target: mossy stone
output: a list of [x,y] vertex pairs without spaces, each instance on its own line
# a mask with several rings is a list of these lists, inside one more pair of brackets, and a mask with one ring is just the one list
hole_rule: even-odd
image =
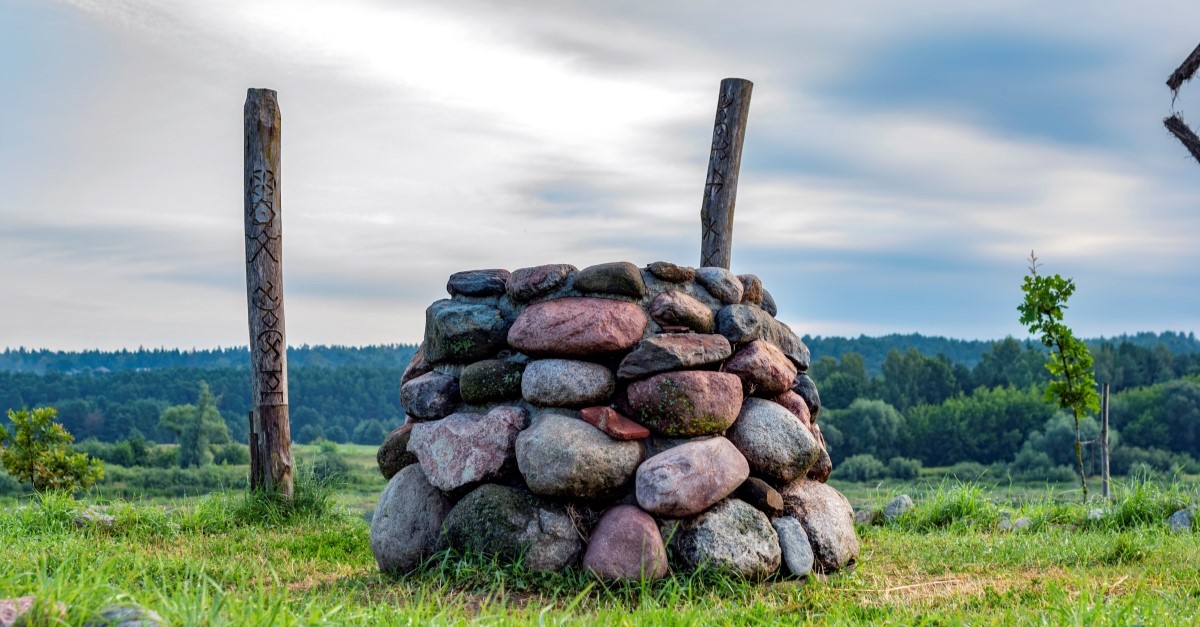
[[492,359],[476,362],[465,367],[459,379],[460,395],[466,403],[480,404],[498,401],[513,400],[521,398],[521,383],[524,366],[509,361]]

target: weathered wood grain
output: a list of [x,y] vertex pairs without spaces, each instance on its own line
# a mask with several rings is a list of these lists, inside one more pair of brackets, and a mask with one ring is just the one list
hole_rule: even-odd
[[726,78],[721,83],[715,120],[712,145],[701,210],[702,234],[701,266],[715,266],[729,269],[731,260],[733,227],[736,193],[750,100],[753,85],[748,79]]

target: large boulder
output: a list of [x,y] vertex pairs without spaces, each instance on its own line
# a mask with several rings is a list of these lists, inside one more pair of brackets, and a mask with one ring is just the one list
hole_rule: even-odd
[[575,279],[574,284],[575,289],[581,292],[588,293],[610,294],[640,299],[646,297],[647,289],[639,268],[630,262],[614,262],[590,266],[579,272]]
[[713,296],[725,304],[733,304],[742,302],[744,291],[743,285],[739,278],[727,269],[719,267],[701,267],[696,270],[696,282],[702,286]]
[[635,482],[637,502],[642,508],[658,516],[677,518],[690,516],[701,512],[729,495],[749,477],[749,466],[740,452],[724,436],[684,443],[669,449],[646,460],[637,468]]
[[484,269],[458,272],[451,275],[447,284],[447,292],[453,296],[483,297],[504,295],[510,274],[509,270],[499,269]]
[[452,505],[446,495],[428,483],[419,465],[409,465],[400,470],[390,479],[379,500],[370,525],[370,547],[380,571],[391,573],[412,571],[425,559],[445,546],[442,530],[443,522]]
[[417,457],[408,450],[408,444],[411,434],[413,423],[407,422],[388,433],[377,452],[377,463],[380,471],[384,478],[390,480],[398,471],[406,466],[418,463]]
[[723,307],[717,314],[717,331],[737,347],[758,339],[766,340],[779,348],[790,359],[800,372],[805,372],[809,368],[811,356],[808,348],[788,326],[774,318],[758,306],[742,304],[733,304]]
[[647,580],[663,578],[668,572],[667,557],[663,540],[656,522],[649,514],[633,505],[617,505],[604,513],[591,533],[587,550],[583,558],[582,567],[604,579],[615,580]]
[[672,290],[659,294],[651,303],[649,310],[652,319],[662,326],[679,326],[686,327],[698,333],[712,333],[715,323],[715,315],[709,307],[691,295],[680,291]]
[[521,398],[521,383],[524,366],[507,360],[491,359],[476,362],[466,366],[458,379],[459,391],[463,401],[473,404],[482,404],[492,402],[515,400]]
[[815,570],[824,573],[853,569],[859,555],[859,544],[854,527],[854,511],[845,496],[825,483],[800,479],[788,485],[781,491],[787,513],[798,519],[803,526],[813,549]]
[[523,490],[492,484],[484,484],[468,494],[447,514],[445,521],[446,536],[450,546],[463,551],[471,551],[509,561],[521,560],[527,568],[537,571],[558,571],[577,564],[582,548],[582,542],[572,521],[563,508]]
[[819,445],[809,430],[796,416],[780,405],[771,401],[754,397],[745,399],[739,416],[727,433],[728,438],[746,458],[753,473],[769,478],[779,484],[787,483],[803,476],[819,457]]
[[512,300],[518,302],[525,302],[550,293],[563,286],[571,275],[578,271],[575,266],[568,264],[549,264],[540,266],[519,269],[512,272],[507,281],[506,290]]
[[751,580],[761,580],[778,571],[781,560],[781,550],[777,533],[768,519],[762,512],[734,497],[722,501],[696,517],[682,521],[672,541],[672,547],[678,559],[690,570],[707,567],[739,575]]
[[575,499],[602,499],[612,496],[621,487],[629,483],[642,459],[643,449],[639,442],[614,440],[592,425],[573,417],[548,412],[537,416],[530,427],[520,433],[516,440],[516,458],[518,467],[530,490],[538,495]]
[[526,411],[516,407],[500,406],[485,415],[468,413],[456,413],[434,422],[418,423],[413,426],[408,449],[416,454],[420,465],[430,483],[439,489],[449,492],[485,481],[499,479],[515,466],[514,445],[518,432],[527,425]]
[[621,362],[617,371],[617,376],[622,379],[635,379],[658,373],[699,367],[720,362],[730,356],[731,348],[728,342],[723,336],[715,334],[674,333],[655,335],[640,341],[636,346]]
[[532,355],[544,356],[581,357],[627,350],[641,339],[649,321],[641,307],[630,302],[598,298],[573,297],[540,302],[527,307],[517,318],[508,333],[508,343],[517,350]]
[[432,420],[444,417],[454,412],[461,401],[459,381],[455,377],[435,371],[431,371],[413,379],[401,386],[401,401],[406,413],[420,420]]
[[735,375],[720,372],[688,370],[663,373],[629,384],[624,401],[632,418],[658,434],[673,437],[683,437],[721,434],[733,423],[740,411],[743,397],[741,380]]
[[740,349],[723,364],[723,371],[738,375],[742,380],[747,394],[766,397],[774,396],[789,390],[798,372],[796,367],[778,347],[764,340],[754,340]]
[[444,362],[465,363],[491,356],[505,347],[505,338],[509,328],[509,323],[497,308],[488,305],[467,303],[450,300],[439,300],[432,304],[426,311],[426,325],[423,346],[424,359],[433,365]]
[[525,369],[521,383],[522,397],[531,404],[546,407],[579,407],[607,403],[615,392],[616,380],[612,371],[603,365],[591,362],[563,359],[542,359],[530,363]]

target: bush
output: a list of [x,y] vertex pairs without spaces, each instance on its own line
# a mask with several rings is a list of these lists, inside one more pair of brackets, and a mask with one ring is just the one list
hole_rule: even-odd
[[246,465],[250,463],[250,453],[247,445],[234,442],[223,445],[217,449],[214,455],[214,463],[218,465]]
[[947,474],[963,482],[978,480],[987,473],[988,468],[980,463],[972,461],[965,461],[957,463],[950,467]]
[[1157,448],[1144,448],[1128,446],[1120,446],[1113,449],[1110,461],[1110,470],[1115,475],[1133,475],[1141,468],[1166,473],[1174,473],[1178,471],[1190,474],[1200,473],[1200,464],[1192,456],[1185,453],[1179,453]]
[[69,490],[89,487],[104,476],[104,471],[100,460],[92,459],[86,454],[72,451],[70,446],[74,438],[62,425],[54,421],[58,411],[52,407],[39,407],[32,410],[23,409],[19,411],[8,410],[7,414],[13,428],[11,432],[4,426],[0,426],[0,461],[9,474],[19,481],[31,483],[36,491]]
[[863,482],[873,481],[883,478],[887,473],[887,467],[871,454],[859,454],[848,457],[835,468],[834,473],[839,480]]
[[887,464],[887,469],[888,475],[895,479],[911,481],[919,477],[922,467],[920,460],[900,457],[892,457]]

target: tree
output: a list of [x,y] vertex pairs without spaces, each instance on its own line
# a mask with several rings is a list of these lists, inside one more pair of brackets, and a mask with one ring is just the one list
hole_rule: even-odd
[[1046,365],[1051,377],[1044,396],[1047,402],[1055,402],[1073,414],[1076,434],[1075,450],[1083,497],[1088,498],[1080,434],[1081,420],[1087,412],[1099,411],[1099,402],[1093,370],[1093,358],[1086,345],[1075,337],[1071,329],[1062,322],[1066,302],[1075,290],[1075,283],[1056,274],[1051,276],[1039,275],[1036,255],[1031,251],[1029,271],[1021,286],[1026,298],[1018,308],[1021,322],[1027,326],[1031,334],[1040,334],[1040,341],[1052,351]]
[[196,404],[177,405],[164,410],[160,418],[159,427],[174,432],[178,439],[179,445],[178,463],[182,468],[212,464],[215,453],[219,447],[232,441],[226,424],[217,410],[217,400],[212,394],[206,382],[200,381],[199,386],[200,394]]
[[39,407],[30,411],[26,408],[19,411],[8,410],[7,415],[13,426],[12,432],[0,424],[0,460],[8,473],[20,481],[32,483],[36,490],[71,490],[90,487],[103,476],[103,467],[100,461],[82,453],[72,452],[70,445],[75,439],[62,425],[54,421],[57,413],[53,407]]
[[827,421],[822,427],[831,426],[841,435],[841,446],[830,446],[829,451],[835,464],[840,464],[844,459],[859,454],[872,454],[878,459],[887,459],[900,453],[900,437],[905,429],[905,420],[902,414],[886,402],[878,400],[856,399],[847,409],[830,411]]

